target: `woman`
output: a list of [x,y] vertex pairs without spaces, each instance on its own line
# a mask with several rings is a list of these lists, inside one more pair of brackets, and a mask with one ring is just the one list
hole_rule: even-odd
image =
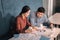
[[29,27],[27,26],[31,26],[31,25],[27,19],[27,17],[28,17],[30,13],[30,10],[29,5],[28,7],[27,5],[23,7],[21,12],[19,16],[18,14],[16,21],[16,25],[17,29],[15,29],[19,32],[17,33],[25,33],[25,30]]

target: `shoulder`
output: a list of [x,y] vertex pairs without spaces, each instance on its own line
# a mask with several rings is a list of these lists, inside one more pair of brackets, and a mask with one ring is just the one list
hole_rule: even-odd
[[17,16],[16,18],[17,20],[21,20],[21,16]]
[[44,16],[45,17],[47,18],[47,15],[45,13]]

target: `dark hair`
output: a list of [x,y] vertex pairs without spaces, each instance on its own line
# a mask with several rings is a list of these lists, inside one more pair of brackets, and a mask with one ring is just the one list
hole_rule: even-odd
[[37,12],[41,12],[44,13],[45,11],[46,10],[42,7],[39,7],[37,10]]
[[22,10],[20,14],[21,15],[25,13],[30,10],[30,7],[26,5],[22,8]]
[[43,7],[39,7],[36,12],[36,16],[37,16],[37,12],[40,12],[45,13],[45,9]]

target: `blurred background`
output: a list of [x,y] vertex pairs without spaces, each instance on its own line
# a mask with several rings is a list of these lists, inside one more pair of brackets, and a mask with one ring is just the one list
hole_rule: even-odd
[[10,20],[14,20],[14,19],[18,14],[19,16],[19,12],[20,13],[23,6],[26,5],[30,6],[31,10],[31,13],[35,12],[38,8],[38,7],[42,7],[43,6],[45,8],[46,12],[45,12],[48,17],[49,17],[56,13],[57,11],[59,14],[60,10],[60,0],[0,0],[0,40],[4,40],[4,38],[7,39],[7,35],[10,27],[10,22],[13,22]]

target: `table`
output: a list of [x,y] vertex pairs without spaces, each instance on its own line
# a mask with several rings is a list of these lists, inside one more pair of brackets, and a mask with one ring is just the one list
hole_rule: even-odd
[[[39,40],[40,36],[38,36],[33,34],[27,33],[25,34],[19,34],[19,35],[17,34],[12,38],[8,40]],[[17,36],[19,37],[14,37]]]
[[60,13],[57,13],[53,15],[49,18],[49,21],[55,25],[55,27],[59,27],[60,28],[59,24],[60,26]]
[[60,25],[60,13],[57,13],[53,15],[49,18],[49,20],[51,23]]
[[[9,39],[10,40],[40,40],[41,36],[45,36],[46,37],[50,39],[48,40],[54,40],[54,37],[55,39],[60,32],[60,29],[59,28],[55,28],[51,29],[46,28],[45,31],[33,31],[30,33],[21,33],[14,36],[13,38]],[[17,37],[16,38],[16,36],[17,36]]]

